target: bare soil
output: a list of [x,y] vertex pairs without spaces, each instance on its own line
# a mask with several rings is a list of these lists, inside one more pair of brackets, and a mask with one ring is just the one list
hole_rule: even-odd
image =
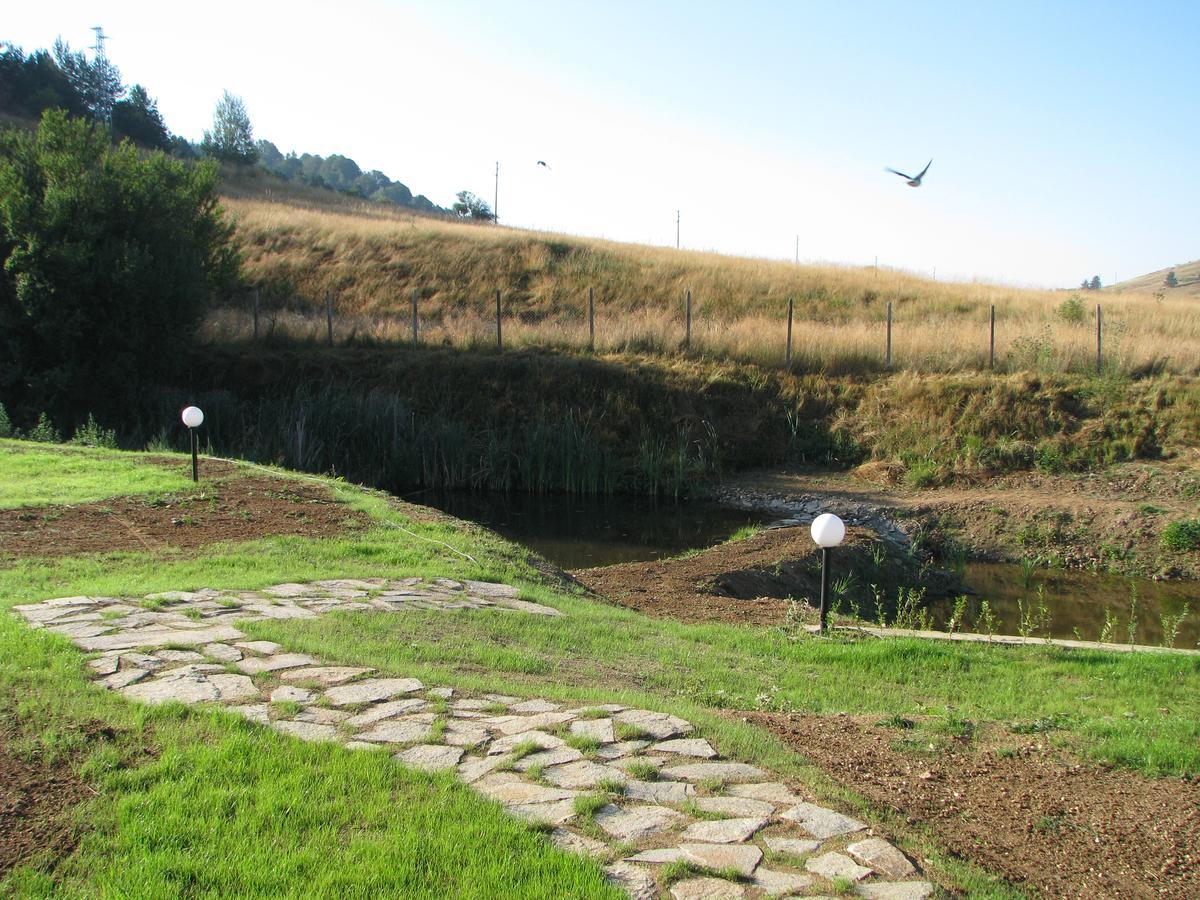
[[331,536],[349,528],[366,526],[367,518],[335,500],[323,485],[243,472],[228,463],[204,461],[204,480],[193,490],[158,496],[118,497],[91,503],[0,510],[0,561],[30,557],[57,557],[118,551],[157,552],[193,548],[217,542],[247,541],[270,535]]
[[880,806],[894,810],[911,825],[926,828],[937,845],[1041,896],[1101,898],[1200,898],[1200,780],[1150,779],[1127,772],[1082,765],[1030,736],[981,737],[954,743],[932,755],[896,748],[909,732],[897,725],[882,726],[878,717],[745,713],[743,719],[768,728],[838,782]]
[[72,809],[89,795],[89,789],[72,772],[66,759],[51,765],[23,759],[11,753],[7,736],[0,729],[0,880],[11,869],[21,864],[49,862],[69,854],[77,841],[77,831],[70,814]]

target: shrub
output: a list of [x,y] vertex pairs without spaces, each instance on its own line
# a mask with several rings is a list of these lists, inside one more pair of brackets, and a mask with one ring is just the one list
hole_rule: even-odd
[[54,426],[47,413],[43,412],[39,417],[36,425],[25,436],[27,440],[48,443],[59,443],[61,440],[61,435]]
[[1056,314],[1062,321],[1073,324],[1082,322],[1087,314],[1081,297],[1077,294],[1072,294],[1072,296],[1057,306],[1056,310]]
[[116,448],[117,444],[115,431],[103,429],[92,414],[89,414],[86,423],[75,431],[70,443],[81,445],[95,447]]
[[1200,519],[1186,519],[1171,523],[1163,530],[1160,539],[1161,545],[1169,550],[1180,551],[1186,551],[1200,549]]
[[14,436],[14,430],[4,405],[0,403],[0,438],[10,438]]

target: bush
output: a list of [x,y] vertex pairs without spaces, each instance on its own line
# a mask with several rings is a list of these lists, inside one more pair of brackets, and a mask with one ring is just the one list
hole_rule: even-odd
[[43,412],[39,416],[37,423],[25,436],[27,440],[46,443],[57,443],[61,442],[61,435],[53,425],[47,413]]
[[1160,538],[1161,545],[1167,549],[1177,551],[1187,551],[1200,549],[1200,519],[1186,519],[1169,524],[1163,531]]
[[115,431],[103,429],[92,414],[89,414],[85,425],[77,429],[71,439],[72,444],[94,447],[101,447],[115,449],[117,445]]
[[7,412],[3,404],[0,404],[0,438],[13,438],[15,433]]
[[1073,294],[1071,297],[1059,304],[1056,310],[1056,314],[1062,321],[1074,324],[1082,322],[1085,318],[1086,312],[1082,299],[1078,294]]

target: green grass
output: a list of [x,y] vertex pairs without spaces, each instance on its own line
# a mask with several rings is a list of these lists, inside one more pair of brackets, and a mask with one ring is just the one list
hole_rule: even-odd
[[187,490],[192,486],[187,465],[181,456],[179,466],[174,469],[140,463],[138,455],[114,451],[33,444],[29,442],[0,439],[0,508],[82,503],[120,496]]
[[[328,480],[332,494],[374,522],[353,535],[322,540],[282,536],[175,552],[22,560],[0,569],[0,607],[78,593],[121,596],[200,588],[252,589],[279,582],[367,576],[466,577],[517,584],[525,597],[562,609],[561,619],[483,611],[329,614],[318,619],[245,623],[247,633],[335,663],[365,665],[465,691],[548,697],[579,705],[614,703],[658,709],[689,719],[726,754],[794,779],[866,816],[906,832],[904,824],[834,788],[796,754],[765,732],[718,710],[757,708],[939,718],[948,734],[989,723],[1053,721],[1082,754],[1149,774],[1200,774],[1200,658],[918,641],[793,638],[779,630],[659,620],[539,585],[521,550],[479,529],[413,521],[379,495]],[[360,891],[423,896],[411,872],[428,873],[428,895],[609,896],[594,863],[560,854],[536,833],[450,781],[396,773],[386,754],[357,754],[288,740],[227,716],[180,708],[147,710],[87,686],[81,655],[65,641],[0,613],[0,720],[19,731],[17,744],[71,755],[101,792],[79,814],[89,829],[78,851],[53,874],[70,893],[255,895],[270,871],[274,893]],[[994,880],[943,853],[909,828],[902,844],[959,887],[995,888]],[[80,725],[92,721],[112,723],[119,733],[104,752],[79,743]],[[21,892],[37,893],[49,877],[26,867],[8,878]],[[638,729],[617,723],[620,738],[636,738]],[[148,872],[144,891],[130,887],[140,871]],[[111,489],[126,487],[116,472]],[[155,754],[136,755],[144,742]]]

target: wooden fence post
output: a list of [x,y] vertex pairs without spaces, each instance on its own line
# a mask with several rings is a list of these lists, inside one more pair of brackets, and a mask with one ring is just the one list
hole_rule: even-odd
[[690,351],[692,326],[692,298],[690,288],[686,293],[686,309],[685,314],[686,322],[685,351]]
[[889,370],[892,368],[892,335],[893,313],[893,303],[889,300],[887,308],[886,341],[885,368]]
[[411,294],[411,301],[412,313],[411,317],[412,333],[412,342],[414,347],[418,346],[418,288],[413,288]]
[[333,347],[333,321],[332,298],[330,290],[327,289],[325,293],[325,300],[327,323],[327,338],[329,346]]
[[502,324],[501,301],[501,290],[496,290],[496,333],[497,347],[498,351],[502,351],[503,347],[502,340]]
[[788,304],[787,331],[787,337],[785,359],[785,366],[790,371],[792,364],[793,315],[794,305],[794,298],[789,297]]
[[1102,314],[1101,305],[1098,303],[1096,307],[1096,366],[1097,374],[1100,374],[1102,370]]
[[992,303],[990,314],[990,327],[989,350],[989,369],[994,369],[995,330],[995,305]]
[[253,295],[253,333],[254,341],[257,342],[259,338],[260,295],[259,289],[255,288]]
[[588,301],[589,341],[589,351],[595,353],[595,331],[594,308],[594,288],[589,286]]

